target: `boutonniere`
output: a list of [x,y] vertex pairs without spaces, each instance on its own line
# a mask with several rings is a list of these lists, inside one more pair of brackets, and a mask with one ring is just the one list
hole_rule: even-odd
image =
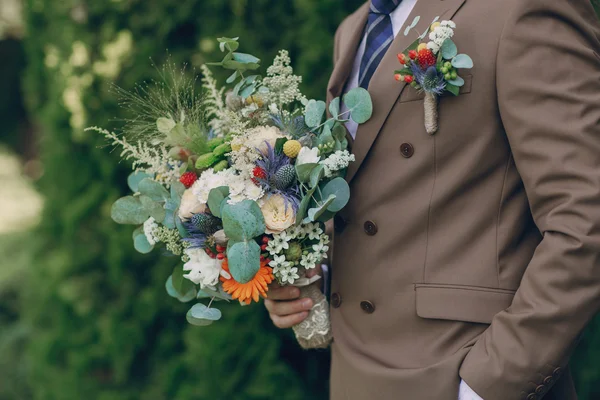
[[[447,20],[438,22],[439,17],[434,20],[429,29],[422,34],[402,53],[398,54],[398,59],[402,67],[395,71],[395,79],[410,84],[413,88],[425,92],[424,108],[425,112],[425,129],[431,136],[438,130],[438,97],[446,91],[458,97],[460,88],[466,82],[458,75],[458,69],[473,67],[473,61],[467,54],[459,54],[456,45],[452,39],[456,25],[453,21]],[[405,37],[416,25],[421,17],[416,17],[404,32]],[[423,40],[429,32],[429,41]]]

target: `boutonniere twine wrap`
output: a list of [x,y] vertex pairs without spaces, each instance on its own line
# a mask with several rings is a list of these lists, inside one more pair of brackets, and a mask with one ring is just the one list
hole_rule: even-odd
[[[402,53],[398,53],[398,59],[402,67],[395,71],[395,80],[405,82],[417,90],[422,90],[425,94],[424,107],[426,132],[432,135],[438,131],[438,98],[445,92],[449,92],[458,97],[460,89],[466,82],[458,74],[458,69],[469,69],[473,67],[473,61],[467,54],[459,54],[456,45],[452,39],[456,25],[453,21],[447,20],[438,22],[439,17],[434,20],[429,29],[422,34]],[[421,17],[416,17],[404,32],[405,37],[416,26]],[[429,41],[423,41],[429,32]]]

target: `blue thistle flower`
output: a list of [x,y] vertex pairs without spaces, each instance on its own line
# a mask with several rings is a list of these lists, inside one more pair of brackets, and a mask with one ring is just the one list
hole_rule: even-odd
[[190,244],[189,248],[204,248],[207,238],[207,236],[198,229],[194,223],[190,221],[184,222],[183,221],[183,225],[189,236],[186,238],[181,239]]
[[285,200],[286,206],[291,205],[296,212],[300,203],[300,190],[297,182],[296,182],[284,190],[280,190],[273,184],[276,174],[281,168],[290,164],[290,158],[283,154],[277,154],[272,146],[267,142],[265,141],[267,149],[265,152],[261,152],[262,156],[256,163],[256,165],[265,171],[265,178],[256,178],[264,189],[266,193],[277,194],[281,195]]
[[425,69],[420,66],[417,62],[411,60],[410,66],[414,79],[421,87],[426,92],[433,93],[439,95],[443,93],[446,87],[446,82],[443,75],[435,66],[431,66]]
[[304,116],[289,117],[285,117],[280,114],[277,115],[271,114],[270,117],[274,124],[283,132],[290,136],[294,139],[297,139],[305,135],[309,131],[305,123]]

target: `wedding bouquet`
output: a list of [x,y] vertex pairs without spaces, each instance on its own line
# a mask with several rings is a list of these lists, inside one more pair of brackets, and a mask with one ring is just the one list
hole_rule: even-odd
[[[327,255],[329,241],[324,224],[346,205],[350,195],[348,185],[343,177],[348,164],[355,159],[347,149],[348,144],[343,123],[350,119],[360,124],[368,120],[373,112],[369,93],[361,87],[350,91],[342,99],[348,111],[340,113],[341,100],[337,98],[330,103],[328,119],[325,102],[305,99],[298,88],[302,78],[294,74],[287,51],[280,51],[264,77],[251,72],[260,69],[260,60],[252,55],[237,52],[239,39],[220,38],[220,50],[225,53],[223,61],[202,66],[202,91],[195,91],[196,80],[172,68],[163,73],[162,81],[140,86],[133,93],[118,89],[122,102],[135,115],[125,124],[123,136],[97,127],[87,128],[100,132],[113,144],[122,147],[121,158],[132,161],[134,171],[127,180],[133,194],[116,200],[110,214],[116,223],[138,225],[133,234],[134,247],[141,253],[147,253],[160,246],[182,259],[166,282],[166,291],[173,297],[183,302],[206,299],[207,304],[197,303],[187,312],[187,320],[194,325],[208,325],[221,318],[221,312],[213,306],[213,302],[236,300],[245,305],[268,296],[269,283],[300,286],[303,297],[312,297],[315,305],[306,321],[294,328],[300,343],[307,348],[328,346],[331,336],[327,301],[322,293],[311,284],[320,277],[306,278],[306,271],[317,267]],[[234,71],[226,82],[230,86],[219,88],[208,66],[215,66]]]

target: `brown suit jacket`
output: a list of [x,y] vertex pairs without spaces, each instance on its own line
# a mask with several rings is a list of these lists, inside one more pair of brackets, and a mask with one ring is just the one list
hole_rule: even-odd
[[[486,400],[576,400],[567,362],[582,331],[600,307],[600,28],[589,0],[419,0],[408,21],[421,15],[417,30],[421,33],[435,16],[456,21],[455,41],[460,51],[473,57],[475,68],[461,71],[466,83],[459,97],[445,96],[439,100],[439,131],[431,137],[424,129],[423,95],[405,84],[394,82],[393,71],[399,67],[396,57],[416,37],[399,34],[372,78],[369,89],[374,102],[374,117],[359,128],[352,149],[357,159],[347,173],[353,198],[335,221],[331,310],[334,336],[331,391],[332,400],[402,399],[411,400],[456,400],[461,377]],[[367,3],[342,23],[335,37],[335,67],[329,86],[329,99],[342,93],[366,23],[368,8]]]

